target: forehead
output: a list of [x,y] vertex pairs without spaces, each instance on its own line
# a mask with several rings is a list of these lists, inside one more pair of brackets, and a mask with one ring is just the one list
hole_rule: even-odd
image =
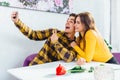
[[76,20],[79,21],[81,20],[80,17],[77,17]]
[[67,19],[70,20],[74,21],[75,19],[75,17],[71,16]]

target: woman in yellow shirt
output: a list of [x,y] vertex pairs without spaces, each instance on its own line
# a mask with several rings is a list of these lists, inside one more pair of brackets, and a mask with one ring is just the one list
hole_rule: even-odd
[[78,61],[78,64],[81,64],[85,62],[84,60],[85,58],[86,62],[95,61],[109,63],[113,63],[117,64],[117,61],[116,60],[111,53],[109,49],[104,40],[99,33],[96,28],[94,20],[92,16],[89,12],[86,12],[78,14],[76,18],[75,29],[76,32],[79,32],[79,36],[77,37],[77,41],[75,42],[74,40],[71,44],[71,45],[78,53],[77,57]]

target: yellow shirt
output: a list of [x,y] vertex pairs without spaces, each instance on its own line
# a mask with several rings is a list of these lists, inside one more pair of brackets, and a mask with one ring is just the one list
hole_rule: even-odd
[[[77,57],[79,60],[80,57],[85,58],[87,62],[94,61],[102,62],[106,62],[112,58],[113,56],[110,52],[109,48],[108,47],[104,41],[104,40],[96,31],[92,30],[88,30],[85,35],[85,42],[86,40],[85,50],[84,51],[78,46],[74,46],[74,48],[78,53]],[[80,42],[81,47],[83,47],[83,41]]]

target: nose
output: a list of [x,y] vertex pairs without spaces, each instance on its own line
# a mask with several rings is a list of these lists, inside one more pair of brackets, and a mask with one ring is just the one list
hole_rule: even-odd
[[66,24],[69,25],[69,21],[68,20]]

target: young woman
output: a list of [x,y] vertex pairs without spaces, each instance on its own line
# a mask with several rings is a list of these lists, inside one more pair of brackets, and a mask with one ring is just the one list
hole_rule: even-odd
[[76,18],[75,29],[76,32],[79,32],[79,37],[78,35],[77,40],[76,42],[72,42],[71,45],[78,53],[77,60],[78,58],[78,62],[76,63],[81,64],[82,64],[86,62],[95,61],[109,63],[113,63],[117,64],[117,61],[116,60],[111,53],[108,47],[104,41],[104,40],[99,33],[96,28],[94,20],[92,16],[89,12],[86,12],[78,14]]

